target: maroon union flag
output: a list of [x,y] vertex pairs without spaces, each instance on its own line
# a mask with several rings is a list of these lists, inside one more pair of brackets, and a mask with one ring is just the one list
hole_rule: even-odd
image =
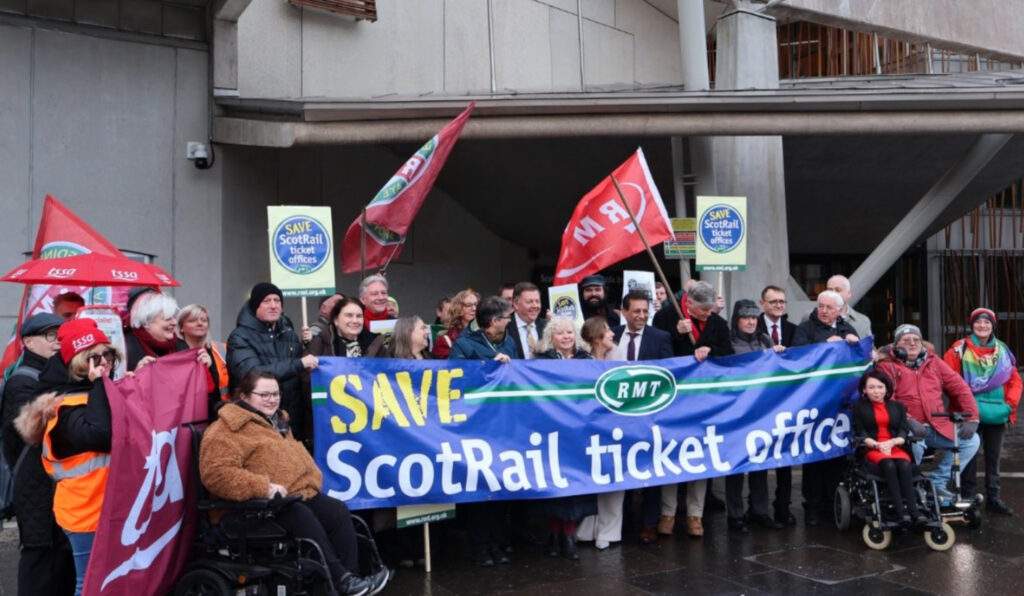
[[[367,268],[384,266],[400,253],[407,233],[427,194],[430,190],[475,106],[473,101],[464,111],[422,146],[388,181],[366,207],[365,228],[366,245],[365,264]],[[346,273],[358,272],[361,268],[361,235],[364,231],[363,219],[361,214],[348,228],[342,245],[342,270]]]
[[111,410],[113,435],[109,475],[100,520],[90,559],[84,587],[84,594],[168,594],[187,561],[197,522],[195,491],[191,469],[191,443],[188,431],[179,427],[184,422],[205,418],[207,414],[207,377],[202,365],[197,363],[195,349],[166,356],[141,369],[134,377],[106,383]]

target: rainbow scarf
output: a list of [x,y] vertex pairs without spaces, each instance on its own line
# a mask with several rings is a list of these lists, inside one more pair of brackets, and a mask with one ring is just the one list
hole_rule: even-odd
[[[1005,344],[992,336],[987,344],[982,344],[975,335],[971,334],[965,341],[962,357],[962,375],[976,396],[998,390],[1002,392],[1002,386],[1010,379],[1012,372],[1016,365],[1014,356]],[[990,353],[983,353],[977,348],[994,348]]]

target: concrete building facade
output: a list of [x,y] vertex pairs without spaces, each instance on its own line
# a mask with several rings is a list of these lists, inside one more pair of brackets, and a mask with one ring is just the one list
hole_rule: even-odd
[[[982,0],[970,11],[954,0],[887,2],[752,1],[638,0],[377,0],[375,22],[301,7],[282,0],[205,0],[121,2],[0,0],[0,178],[6,182],[0,196],[11,230],[0,241],[11,268],[30,248],[44,195],[54,194],[119,246],[150,254],[182,282],[178,302],[202,301],[211,309],[215,334],[225,337],[251,284],[268,277],[265,206],[275,204],[331,205],[338,238],[376,191],[416,148],[474,98],[479,106],[418,218],[402,255],[387,271],[404,311],[428,315],[438,297],[470,285],[486,294],[513,280],[550,281],[561,233],[577,200],[636,148],[643,146],[671,213],[692,209],[693,194],[713,175],[720,194],[749,193],[758,227],[754,266],[728,283],[729,300],[746,296],[766,283],[788,284],[794,295],[815,287],[810,273],[853,272],[931,189],[945,200],[901,248],[893,243],[858,290],[865,296],[902,254],[1019,177],[1024,144],[1011,135],[1024,129],[1024,93],[1017,90],[1024,48],[1015,33],[1022,3]],[[876,72],[812,78],[770,68],[775,54],[809,62],[845,46],[774,34],[805,23],[916,48],[955,54],[1010,70],[941,76],[929,67],[894,77],[881,72],[886,53],[868,56]],[[764,25],[735,64],[741,76],[725,76],[719,59],[738,47],[721,20],[738,17]],[[184,157],[186,142],[212,140],[214,167],[199,171]],[[695,88],[683,72],[688,57],[708,64],[714,88]],[[703,170],[699,145],[679,141],[716,137],[712,172]],[[3,321],[13,320],[20,287],[0,287]],[[963,163],[981,135],[994,135],[990,152]],[[689,19],[699,20],[703,38],[683,37]],[[354,293],[358,279],[338,274],[338,289]],[[950,171],[959,168],[961,185],[938,187]],[[836,64],[854,64],[852,48]],[[978,23],[994,24],[978,36]]]

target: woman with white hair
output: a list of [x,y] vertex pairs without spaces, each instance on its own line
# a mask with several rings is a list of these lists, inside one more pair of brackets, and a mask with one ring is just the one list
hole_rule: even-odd
[[535,357],[541,359],[588,359],[592,358],[590,353],[584,350],[573,320],[563,316],[555,316],[546,324],[542,336],[535,349]]
[[[125,337],[127,370],[136,371],[160,357],[190,348],[177,334],[177,324],[178,306],[173,297],[161,293],[151,292],[141,295],[133,302],[130,314],[130,326],[126,331]],[[200,350],[197,359],[206,367],[210,367],[212,357],[204,350]]]
[[[547,550],[548,556],[560,556],[574,561],[579,559],[576,544],[576,529],[578,521],[597,512],[597,504],[594,495],[579,495],[545,500],[537,503],[541,513],[546,516],[550,532],[550,538]],[[592,359],[590,353],[583,349],[573,320],[563,316],[555,316],[547,324],[535,351],[536,359]]]

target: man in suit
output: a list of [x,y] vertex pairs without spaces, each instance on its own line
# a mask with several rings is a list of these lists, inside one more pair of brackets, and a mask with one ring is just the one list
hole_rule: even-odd
[[543,332],[546,321],[539,318],[541,310],[541,303],[540,290],[535,284],[528,282],[518,282],[513,289],[512,306],[514,310],[513,322],[515,329],[508,329],[516,345],[517,359],[530,359],[534,358],[533,349],[539,340]]
[[869,317],[853,309],[851,300],[852,296],[852,290],[849,279],[842,275],[834,275],[827,280],[827,289],[838,293],[841,297],[843,301],[843,307],[840,314],[847,323],[854,328],[858,337],[863,338],[868,337],[872,335],[871,322]]
[[[678,303],[684,317],[680,317],[675,304],[666,302],[654,317],[653,326],[666,332],[670,335],[674,356],[693,356],[699,363],[711,356],[725,356],[733,353],[728,324],[716,311],[718,304],[718,293],[708,282],[698,281],[692,284]],[[707,493],[708,483],[705,479],[686,483],[687,534],[695,539],[703,536],[702,520]],[[674,530],[677,496],[675,486],[669,485],[663,488],[661,502],[661,515],[658,522],[658,533],[669,536]]]
[[[782,288],[774,285],[768,285],[761,292],[760,306],[763,311],[757,322],[757,332],[767,335],[774,344],[790,348],[797,326],[788,321],[786,293]],[[791,500],[792,488],[792,468],[788,467],[776,468],[776,490],[774,504],[774,519],[778,522],[790,525],[796,525],[796,518],[789,509]]]
[[[614,340],[628,361],[655,360],[673,357],[672,346],[668,333],[648,325],[650,303],[647,293],[638,291],[631,291],[622,300],[622,312],[626,319],[626,325],[620,325],[613,328]],[[653,543],[657,538],[656,527],[659,523],[659,511],[663,500],[662,491],[674,493],[677,489],[675,483],[662,487],[650,487],[642,489],[642,529],[640,537],[642,543]],[[672,522],[674,526],[674,516],[675,502],[672,501]]]

